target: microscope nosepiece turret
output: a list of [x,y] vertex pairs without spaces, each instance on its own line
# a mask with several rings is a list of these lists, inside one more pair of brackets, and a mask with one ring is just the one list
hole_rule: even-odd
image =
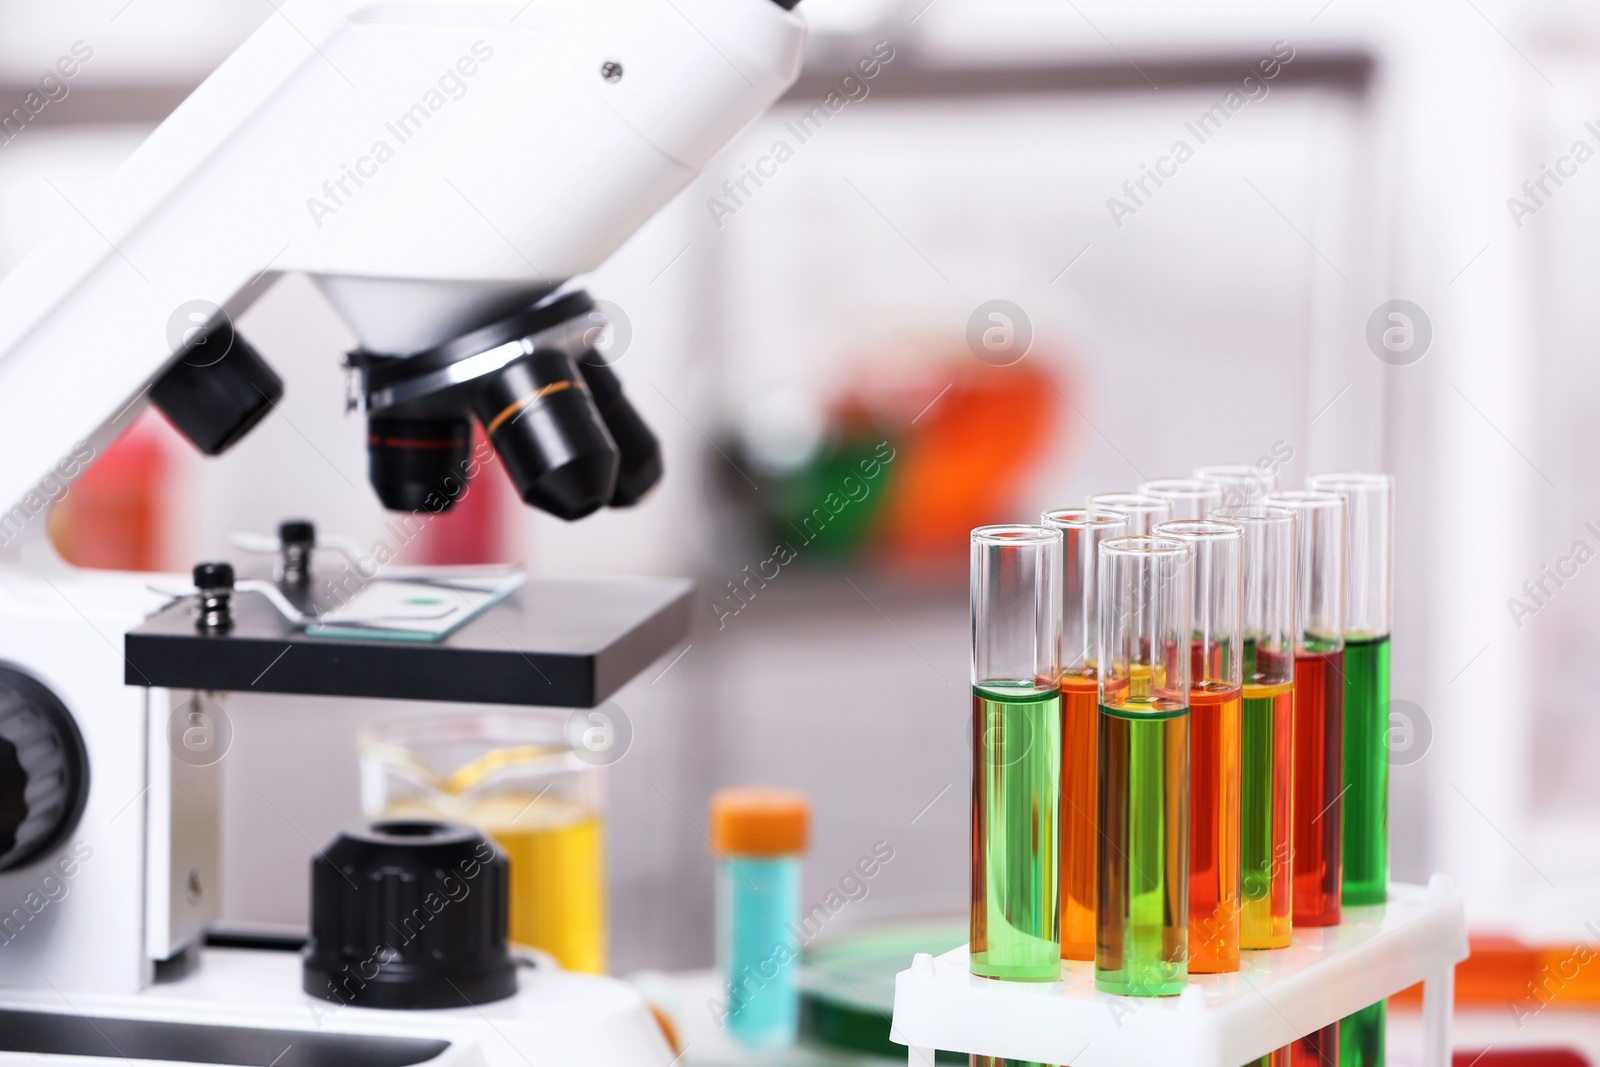
[[594,348],[598,310],[586,292],[554,296],[433,348],[403,357],[353,352],[348,361],[361,375],[361,393],[369,419],[370,478],[385,506],[395,510],[442,511],[451,507],[483,463],[472,451],[468,417],[475,416],[524,503],[571,521],[607,506],[628,507],[641,500],[663,475],[659,442],[624,396],[619,379]]

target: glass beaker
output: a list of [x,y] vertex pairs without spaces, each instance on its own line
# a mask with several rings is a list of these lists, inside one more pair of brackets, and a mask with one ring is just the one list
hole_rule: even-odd
[[578,759],[567,740],[565,713],[505,711],[393,720],[363,730],[359,736],[362,804],[366,818],[428,817],[472,824],[494,838],[510,860],[510,940],[549,953],[567,970],[604,974],[607,954],[602,781],[599,768]]

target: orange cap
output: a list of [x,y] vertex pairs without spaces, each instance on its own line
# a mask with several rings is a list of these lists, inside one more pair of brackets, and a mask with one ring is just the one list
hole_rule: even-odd
[[775,787],[743,786],[720,790],[712,797],[710,809],[710,835],[712,847],[720,853],[742,856],[781,856],[803,852],[808,845],[809,801],[806,795],[797,791]]

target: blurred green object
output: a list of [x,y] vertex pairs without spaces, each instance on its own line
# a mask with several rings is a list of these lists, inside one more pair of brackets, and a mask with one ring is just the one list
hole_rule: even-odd
[[833,557],[853,555],[866,541],[884,500],[891,467],[882,461],[895,453],[882,437],[857,438],[830,443],[810,464],[773,481],[772,491],[764,500],[770,534],[790,544],[801,555],[809,549]]
[[[908,969],[915,952],[940,954],[967,943],[968,931],[967,915],[884,923],[817,939],[805,948],[801,1009],[801,1041],[833,1050],[863,1054],[905,1062],[906,1047],[889,1040],[896,973]],[[937,1063],[967,1065],[967,1055],[941,1051],[936,1054]]]

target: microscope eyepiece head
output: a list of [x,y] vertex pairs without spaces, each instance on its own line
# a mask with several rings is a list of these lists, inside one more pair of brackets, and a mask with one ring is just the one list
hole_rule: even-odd
[[222,454],[254,428],[283,396],[283,381],[225,317],[217,325],[185,349],[181,357],[156,379],[150,390],[151,401],[184,436],[208,457]]

